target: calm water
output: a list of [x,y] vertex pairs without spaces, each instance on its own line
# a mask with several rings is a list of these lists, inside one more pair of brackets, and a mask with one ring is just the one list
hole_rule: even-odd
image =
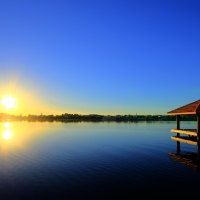
[[[169,131],[175,127],[175,122],[129,123],[48,123],[26,122],[16,122],[6,123],[0,122],[0,199],[57,199],[116,199],[117,197],[123,199],[134,199],[139,193],[140,197],[147,195],[154,198],[173,197],[181,193],[190,196],[197,194],[200,184],[200,172],[181,162],[170,157],[168,153],[176,153],[176,142],[169,138],[174,134]],[[181,153],[197,152],[197,147],[192,145],[185,144],[181,144]],[[182,127],[191,128],[196,127],[193,122],[184,122]]]

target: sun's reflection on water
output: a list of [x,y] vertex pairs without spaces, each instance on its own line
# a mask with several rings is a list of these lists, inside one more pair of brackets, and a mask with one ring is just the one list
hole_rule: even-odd
[[11,123],[9,122],[5,122],[4,125],[5,128],[8,129],[11,127]]
[[11,130],[7,129],[9,130],[5,130],[3,133],[3,138],[6,140],[10,140],[11,139],[13,134]]
[[4,125],[4,130],[2,134],[3,139],[6,140],[10,140],[12,138],[13,134],[13,132],[11,128],[11,123],[9,122],[5,122]]
[[29,149],[30,146],[37,141],[41,141],[39,140],[43,138],[46,138],[46,133],[50,134],[52,130],[51,128],[52,124],[47,123],[27,122],[17,122],[8,121],[4,122],[0,122],[0,154],[6,150],[4,149],[11,151],[15,151],[20,149],[22,150]]

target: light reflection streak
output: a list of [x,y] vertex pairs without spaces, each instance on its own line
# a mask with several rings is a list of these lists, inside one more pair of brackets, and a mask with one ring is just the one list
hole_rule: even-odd
[[13,134],[12,130],[11,129],[11,123],[9,122],[5,122],[4,125],[4,130],[2,134],[3,139],[6,140],[10,140],[12,138]]
[[3,133],[3,138],[6,140],[10,140],[11,139],[13,134],[11,130],[9,128],[7,131],[6,129]]

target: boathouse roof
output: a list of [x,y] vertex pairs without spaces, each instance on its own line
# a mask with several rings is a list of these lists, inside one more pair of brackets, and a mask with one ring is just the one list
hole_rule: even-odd
[[172,110],[167,113],[169,115],[179,115],[194,114],[200,114],[200,100],[196,100],[198,101],[195,101],[191,103],[187,104],[176,109]]

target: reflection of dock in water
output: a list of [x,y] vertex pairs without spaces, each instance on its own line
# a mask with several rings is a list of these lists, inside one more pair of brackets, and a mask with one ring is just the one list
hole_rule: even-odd
[[170,158],[172,158],[174,160],[178,161],[178,162],[183,164],[188,167],[196,171],[200,171],[199,158],[199,157],[198,153],[190,152],[178,154],[176,153],[172,153],[172,152],[168,154]]
[[[170,115],[176,115],[176,119],[177,125],[176,129],[172,129],[171,132],[176,133],[176,136],[172,136],[171,139],[176,141],[177,150],[176,153],[169,153],[170,158],[172,158],[189,167],[195,170],[199,171],[200,167],[200,100],[193,102],[184,106],[178,108],[167,113]],[[180,126],[181,115],[195,115],[197,119],[197,124],[196,129],[181,129]],[[186,143],[192,145],[196,145],[197,147],[197,152],[188,152],[182,153],[181,150],[181,146],[180,148],[181,143]]]
[[197,164],[198,160],[198,154],[193,152],[189,152],[187,153],[178,154],[174,153],[169,153],[169,156],[174,159],[183,163],[184,164],[188,165],[192,165],[196,163],[197,165],[198,163]]

